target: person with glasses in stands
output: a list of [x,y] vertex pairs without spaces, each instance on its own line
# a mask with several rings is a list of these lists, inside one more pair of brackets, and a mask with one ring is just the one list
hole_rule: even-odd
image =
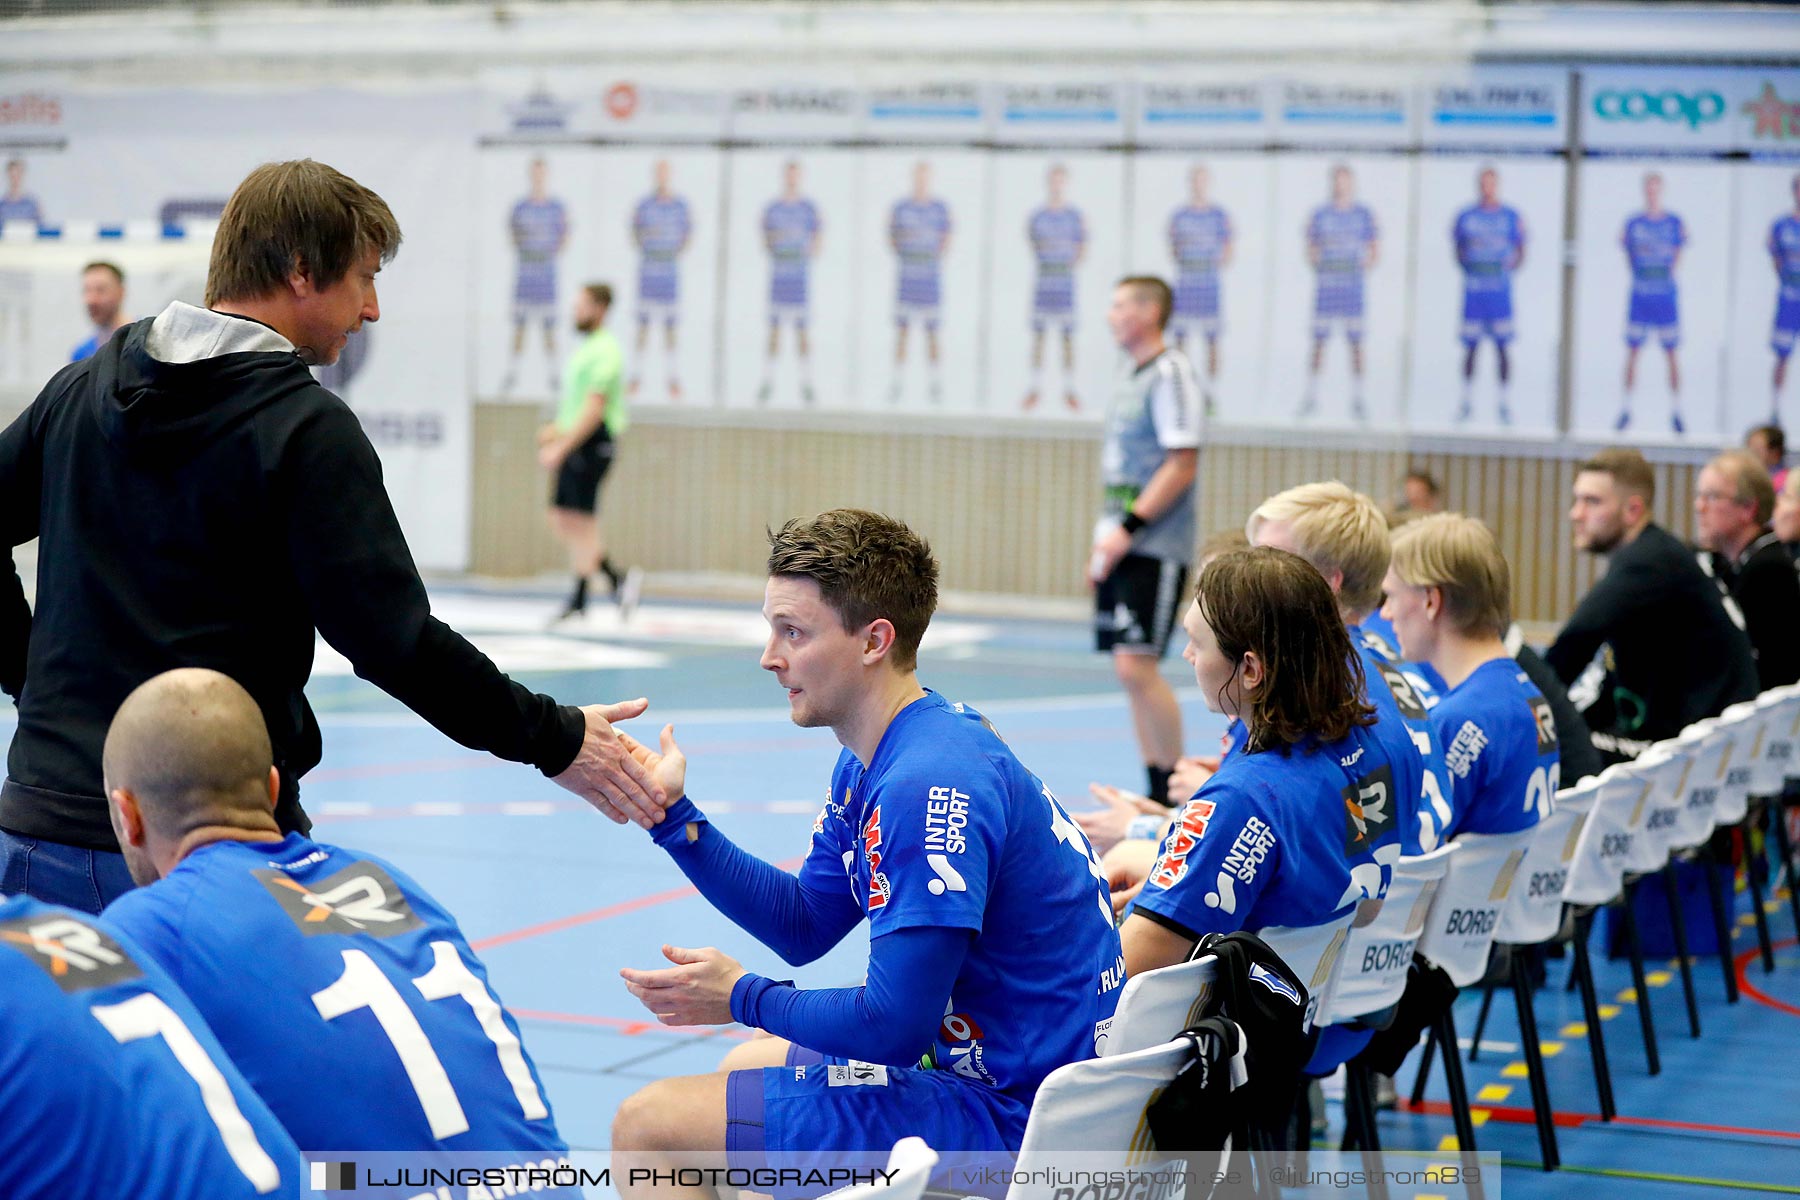
[[1729,450],[1718,455],[1700,471],[1695,499],[1697,559],[1702,569],[1717,582],[1728,609],[1743,627],[1751,643],[1761,690],[1800,681],[1800,578],[1793,568],[1793,558],[1770,525],[1776,494],[1764,466],[1746,450]]

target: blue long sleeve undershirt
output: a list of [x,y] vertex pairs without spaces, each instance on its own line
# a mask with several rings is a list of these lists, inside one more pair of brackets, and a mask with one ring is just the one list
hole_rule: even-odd
[[[953,984],[972,941],[973,931],[924,925],[872,937],[867,982],[860,987],[803,990],[750,973],[735,985],[730,1003],[734,1019],[825,1054],[896,1066],[914,1065],[933,1043]],[[809,963],[836,945],[864,916],[847,888],[820,890],[745,851],[712,826],[693,802],[685,797],[667,809],[666,819],[652,831],[653,840],[667,851],[680,870],[718,910],[792,965]]]

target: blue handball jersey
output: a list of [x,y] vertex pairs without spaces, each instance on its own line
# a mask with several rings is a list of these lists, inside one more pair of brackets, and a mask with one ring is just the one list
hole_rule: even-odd
[[70,1197],[129,1197],[133,1200],[216,1200],[300,1196],[303,1163],[294,1142],[238,1071],[188,999],[125,934],[85,914],[22,897],[0,903],[0,1126],[0,1195],[10,1200],[63,1200]]
[[1196,938],[1213,932],[1316,925],[1331,921],[1362,899],[1384,897],[1401,850],[1400,772],[1403,768],[1371,726],[1353,728],[1345,738],[1331,744],[1231,753],[1182,810],[1159,846],[1159,854],[1132,910]]
[[1360,278],[1369,247],[1377,240],[1378,232],[1374,215],[1368,207],[1358,204],[1343,208],[1328,204],[1315,210],[1308,227],[1308,243],[1318,254],[1318,271],[1323,274],[1346,274]]
[[692,230],[688,205],[682,197],[671,195],[666,198],[653,193],[638,202],[633,217],[633,235],[640,252],[639,299],[669,302],[676,300],[677,257],[686,245]]
[[941,200],[920,201],[909,198],[895,204],[890,215],[889,234],[897,255],[902,299],[911,299],[909,284],[926,284],[935,296],[943,249],[951,230],[951,220],[948,208]]
[[1401,841],[1405,853],[1412,856],[1432,850],[1441,842],[1454,814],[1451,799],[1452,778],[1445,764],[1444,749],[1430,715],[1437,698],[1431,697],[1414,664],[1394,659],[1372,646],[1358,625],[1347,629],[1363,663],[1369,701],[1377,710],[1376,732],[1397,759],[1405,759],[1401,744],[1410,744],[1414,757],[1396,772],[1396,782],[1405,781],[1398,800],[1402,817]]
[[513,1018],[504,1010],[452,917],[409,877],[378,860],[291,834],[275,843],[217,842],[195,850],[160,882],[121,896],[106,912],[194,998],[229,1053],[304,1151],[485,1151],[560,1156],[566,1152]]
[[1086,239],[1084,222],[1080,210],[1067,206],[1060,208],[1045,207],[1036,211],[1029,220],[1029,237],[1040,273],[1068,273],[1079,258]]
[[938,1037],[922,1056],[922,1066],[948,1071],[1028,1103],[1045,1076],[1060,1065],[1093,1057],[1113,1015],[1124,979],[1124,961],[1099,864],[1084,836],[1046,787],[1022,765],[983,716],[930,692],[897,714],[865,769],[847,749],[841,756],[800,877],[809,888],[849,886],[869,921],[871,938],[914,926],[964,929],[975,935],[954,985]]
[[1230,222],[1226,212],[1217,206],[1199,207],[1188,206],[1177,210],[1171,217],[1168,231],[1172,255],[1180,275],[1202,275],[1215,274],[1232,237]]
[[1456,218],[1453,235],[1457,259],[1464,273],[1465,290],[1472,292],[1504,292],[1509,290],[1513,265],[1523,250],[1525,239],[1524,225],[1516,209],[1501,204],[1490,208],[1477,204],[1464,209]]
[[1771,227],[1768,246],[1778,272],[1780,301],[1789,302],[1800,302],[1800,217],[1790,213],[1778,219]]
[[1630,266],[1634,292],[1639,295],[1673,295],[1676,287],[1673,271],[1676,259],[1686,240],[1684,223],[1676,214],[1666,212],[1657,218],[1642,212],[1628,220],[1624,230],[1623,239]]
[[1547,701],[1511,657],[1486,662],[1444,697],[1431,714],[1445,749],[1446,764],[1454,779],[1453,818],[1448,833],[1508,833],[1533,826],[1550,813],[1560,780],[1558,741],[1553,715]]
[[817,210],[811,201],[802,198],[793,200],[776,200],[765,208],[762,224],[766,243],[771,255],[773,268],[777,275],[805,275],[813,241],[821,226]]

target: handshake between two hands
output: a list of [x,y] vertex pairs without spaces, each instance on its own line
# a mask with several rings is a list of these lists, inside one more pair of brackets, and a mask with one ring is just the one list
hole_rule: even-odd
[[629,701],[583,707],[587,729],[580,749],[571,764],[552,781],[582,798],[616,823],[634,822],[648,831],[663,820],[666,809],[685,795],[685,758],[674,741],[672,725],[665,725],[660,734],[660,754],[614,728],[614,723],[641,716],[649,707],[647,699],[641,698]]
[[[646,698],[583,708],[587,732],[573,763],[552,781],[581,797],[616,823],[634,822],[648,831],[664,819],[665,810],[685,795],[685,758],[674,739],[672,725],[663,726],[656,751],[614,728],[614,723],[640,717],[649,708]],[[675,1026],[730,1024],[730,998],[737,980],[746,973],[739,963],[714,948],[687,949],[666,945],[661,949],[673,966],[657,970],[620,970],[629,990],[664,1024]]]

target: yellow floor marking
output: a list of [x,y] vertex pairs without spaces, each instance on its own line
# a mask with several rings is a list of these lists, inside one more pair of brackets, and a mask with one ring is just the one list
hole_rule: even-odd
[[1672,977],[1668,971],[1654,971],[1646,974],[1646,980],[1649,985],[1655,987],[1667,986]]
[[1545,1057],[1553,1057],[1561,1052],[1564,1047],[1564,1043],[1557,1041],[1540,1041],[1540,1052]]
[[1564,1026],[1559,1032],[1559,1036],[1568,1039],[1584,1037],[1588,1031],[1585,1022],[1573,1022]]
[[1527,1065],[1523,1062],[1515,1062],[1504,1065],[1501,1073],[1504,1078],[1527,1078],[1529,1074]]
[[1459,1150],[1459,1142],[1455,1134],[1445,1135],[1440,1141],[1437,1148],[1440,1151],[1448,1151],[1453,1152]]
[[1634,1003],[1637,998],[1635,988],[1627,988],[1619,992],[1616,998],[1622,1003]]
[[1610,1020],[1617,1016],[1621,1010],[1618,1007],[1609,1005],[1599,1005],[1598,1010],[1599,1014],[1603,1020]]
[[1476,1127],[1484,1126],[1491,1117],[1490,1111],[1485,1109],[1472,1109],[1471,1116],[1471,1124]]
[[1496,1083],[1487,1085],[1481,1088],[1475,1097],[1478,1101],[1490,1103],[1499,1103],[1505,1101],[1510,1095],[1513,1089],[1510,1085]]

